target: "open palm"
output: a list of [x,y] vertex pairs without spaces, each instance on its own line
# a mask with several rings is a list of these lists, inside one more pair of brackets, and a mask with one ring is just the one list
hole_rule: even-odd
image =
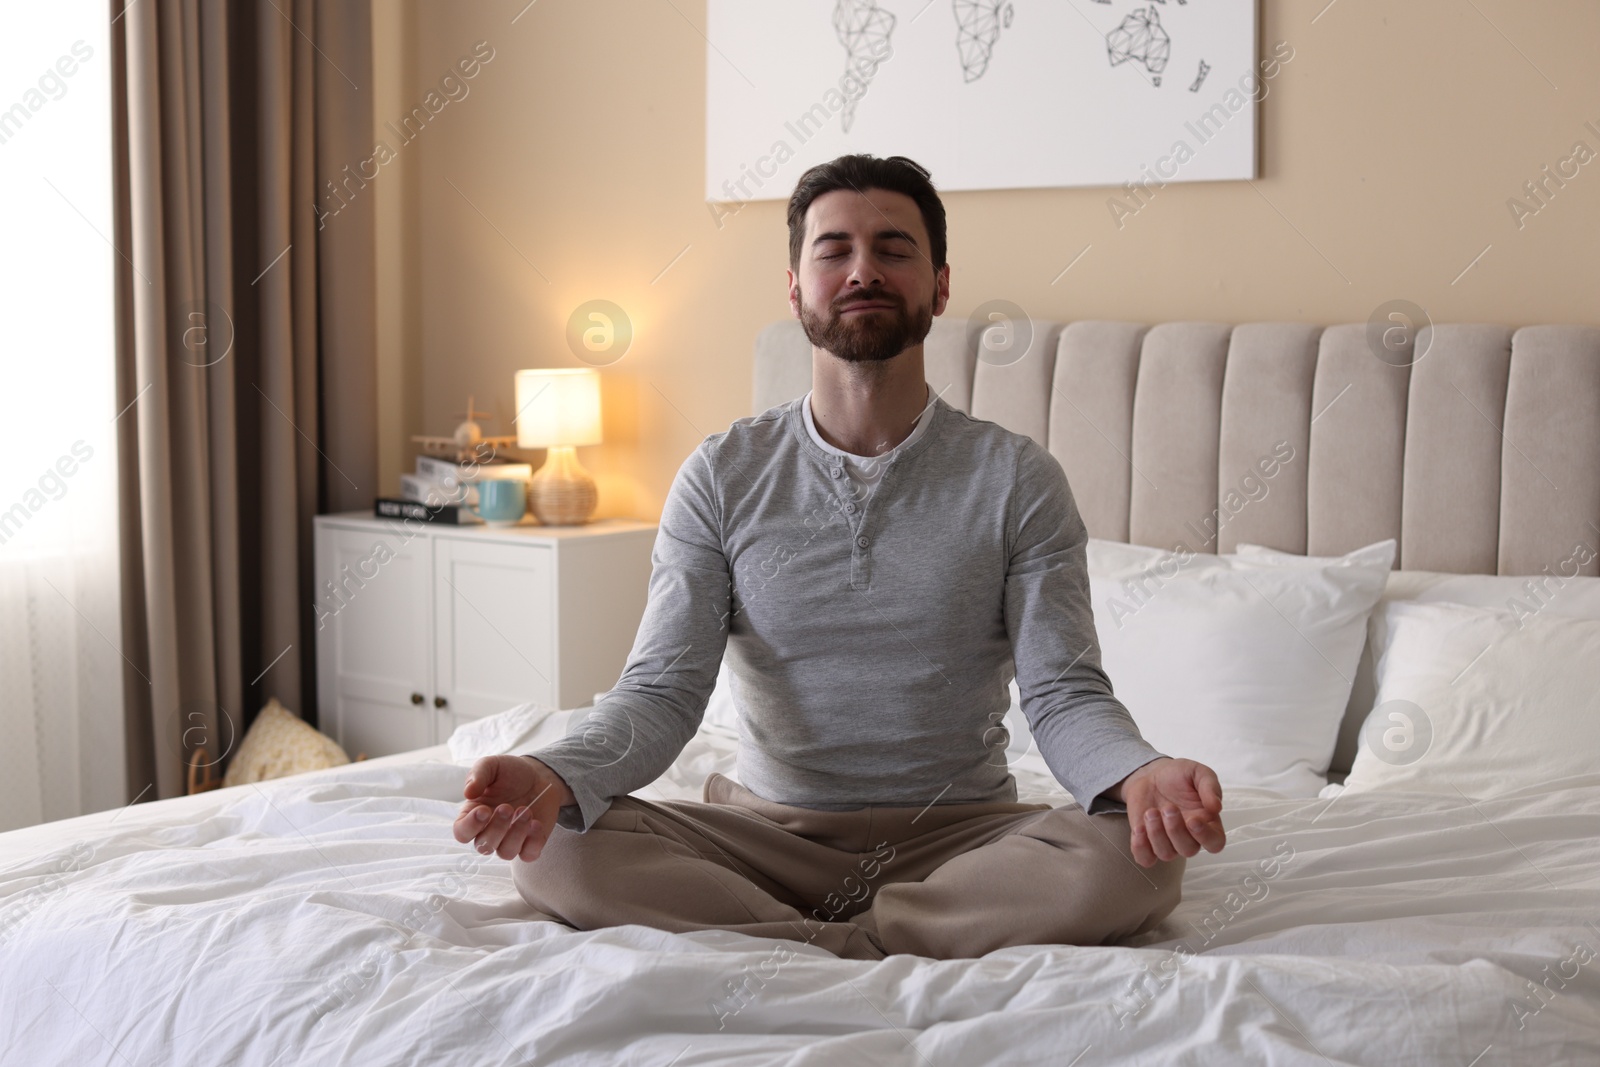
[[463,787],[464,801],[453,826],[454,837],[461,842],[471,841],[481,854],[498,854],[502,859],[520,858],[525,861],[535,860],[555,827],[561,805],[575,802],[564,781],[542,762],[520,755],[485,756],[476,761]]
[[1121,797],[1126,806],[1131,832],[1130,845],[1136,862],[1145,867],[1181,856],[1193,856],[1202,849],[1214,853],[1221,851],[1227,839],[1221,818],[1222,790],[1214,770],[1193,760],[1164,757],[1140,767],[1120,783]]

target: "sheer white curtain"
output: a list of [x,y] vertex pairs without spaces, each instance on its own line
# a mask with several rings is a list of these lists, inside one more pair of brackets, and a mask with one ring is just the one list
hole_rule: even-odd
[[105,0],[0,4],[0,204],[6,205],[0,238],[0,831],[118,806],[129,800],[124,747],[122,642],[118,583],[116,406],[115,402],[112,184],[110,6]]

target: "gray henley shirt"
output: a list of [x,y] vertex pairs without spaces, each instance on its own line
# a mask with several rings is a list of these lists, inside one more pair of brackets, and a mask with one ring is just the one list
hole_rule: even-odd
[[839,457],[819,447],[807,431],[799,397],[707,437],[682,464],[668,493],[653,550],[647,605],[624,671],[616,685],[564,737],[531,754],[565,779],[578,803],[560,808],[558,825],[582,833],[620,796],[647,785],[666,770],[697,731],[726,653],[739,717],[738,778],[751,791],[771,801],[815,809],[1017,800],[1003,726],[1013,674],[1036,746],[1059,782],[1091,814],[1125,809],[1101,793],[1161,754],[1143,739],[1101,667],[1086,566],[1086,531],[1060,463],[1032,438],[969,415],[936,397],[924,430],[891,453],[879,482],[856,490]]

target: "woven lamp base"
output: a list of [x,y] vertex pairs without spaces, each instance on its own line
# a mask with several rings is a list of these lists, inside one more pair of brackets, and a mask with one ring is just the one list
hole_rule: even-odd
[[549,449],[546,463],[535,474],[528,486],[528,507],[533,514],[543,525],[580,525],[589,522],[597,506],[598,494],[596,482],[577,460],[574,446],[554,446]]

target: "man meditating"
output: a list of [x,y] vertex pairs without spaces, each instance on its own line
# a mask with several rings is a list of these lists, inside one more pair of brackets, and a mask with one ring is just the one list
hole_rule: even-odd
[[[849,155],[806,171],[789,201],[789,302],[812,344],[812,392],[712,434],[682,463],[663,506],[645,612],[625,670],[580,726],[535,753],[480,758],[470,771],[454,836],[513,863],[514,881],[529,904],[582,930],[632,923],[675,932],[720,929],[814,944],[844,958],[973,958],[1013,944],[1101,944],[1149,930],[1177,906],[1186,857],[1224,847],[1221,787],[1210,767],[1157,752],[1142,737],[1101,667],[1086,570],[1086,532],[1060,463],[1034,440],[951,407],[925,383],[923,341],[949,298],[945,211],[925,170],[908,159]],[[711,773],[701,801],[652,802],[628,795],[662,775],[697,731],[726,653],[741,721],[737,781]],[[1014,670],[1029,727],[1047,764],[1078,805],[1019,804],[1000,726]]]

